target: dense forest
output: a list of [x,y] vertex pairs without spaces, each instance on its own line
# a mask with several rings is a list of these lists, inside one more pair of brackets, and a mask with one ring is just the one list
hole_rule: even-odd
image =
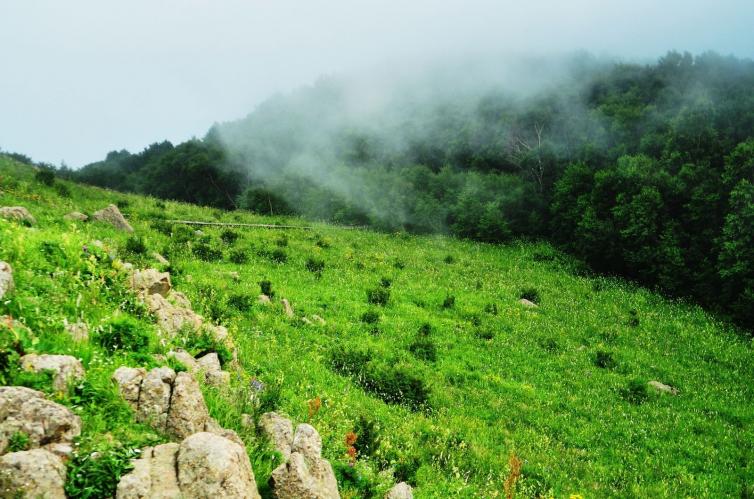
[[652,64],[605,63],[586,56],[575,57],[547,83],[525,91],[492,85],[442,92],[397,92],[374,109],[352,111],[358,95],[346,82],[332,78],[284,96],[272,97],[243,120],[213,126],[205,137],[180,144],[156,143],[139,153],[112,151],[103,161],[58,173],[86,183],[228,209],[244,208],[267,214],[294,214],[346,224],[367,225],[386,231],[439,232],[487,242],[504,242],[514,238],[546,238],[587,262],[595,271],[618,275],[660,288],[672,296],[691,297],[750,328],[754,327],[754,62],[710,53],[695,56],[671,52]]

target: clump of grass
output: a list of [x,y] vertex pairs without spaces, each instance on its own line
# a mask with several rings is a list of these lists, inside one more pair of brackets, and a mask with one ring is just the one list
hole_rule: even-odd
[[367,310],[361,315],[360,319],[362,323],[369,324],[375,324],[379,322],[380,318],[380,314],[375,310]]
[[244,294],[234,294],[229,296],[227,302],[229,306],[235,309],[243,312],[251,309],[253,302],[252,297],[248,295]]
[[367,290],[367,302],[370,304],[384,306],[388,303],[390,296],[390,292],[387,288],[379,287]]
[[282,235],[276,239],[275,244],[280,248],[284,248],[288,246],[289,242],[288,238],[286,235]]
[[418,335],[421,337],[426,337],[430,336],[432,332],[432,328],[431,324],[427,323],[423,323],[418,329]]
[[418,359],[430,362],[436,362],[436,347],[433,341],[425,337],[416,338],[409,346],[408,350]]
[[327,249],[331,247],[331,243],[329,239],[321,236],[317,236],[315,243],[316,246],[321,248],[323,249]]
[[629,316],[628,325],[633,328],[637,328],[640,324],[640,320],[638,316],[638,311],[635,309],[631,309],[629,312]]
[[321,276],[322,273],[325,267],[325,263],[324,260],[311,257],[307,259],[305,266],[307,270],[317,275],[317,276]]
[[540,304],[540,295],[537,289],[533,287],[524,288],[520,291],[519,298],[528,300],[538,305]]
[[230,245],[234,244],[240,236],[236,231],[229,229],[224,229],[220,235],[220,239],[221,239],[223,243]]
[[121,210],[125,210],[129,208],[130,206],[130,201],[126,199],[121,199],[116,201],[116,206]]
[[125,247],[125,251],[130,254],[135,255],[143,255],[147,253],[148,249],[144,241],[143,237],[139,236],[131,236],[126,240]]
[[594,363],[597,367],[605,369],[612,369],[616,367],[616,362],[611,352],[606,351],[602,350],[598,350],[595,354]]
[[116,488],[121,477],[134,469],[131,460],[140,457],[140,449],[119,446],[112,449],[97,453],[96,456],[89,453],[76,453],[67,465],[67,479],[65,485],[66,497],[73,498],[115,497]]
[[258,283],[260,287],[261,294],[263,294],[271,298],[275,296],[275,293],[272,287],[272,285],[271,281],[267,280],[263,280]]
[[288,257],[287,253],[283,249],[279,248],[276,248],[270,251],[263,249],[258,251],[258,255],[267,258],[273,262],[281,264],[287,263]]
[[140,323],[134,318],[127,316],[119,316],[110,320],[102,326],[96,337],[98,344],[106,350],[111,353],[118,351],[136,351],[138,352],[146,350],[149,345],[151,336],[149,331]]
[[631,379],[621,391],[623,398],[629,402],[635,404],[640,404],[646,401],[649,395],[646,383],[644,381],[637,379]]
[[55,192],[60,196],[64,198],[71,198],[72,194],[70,188],[65,184],[58,182],[54,184],[54,188]]
[[55,182],[55,176],[54,171],[44,168],[37,171],[35,175],[35,181],[47,186],[51,187]]
[[222,260],[223,254],[221,250],[212,247],[210,243],[205,240],[201,240],[201,241],[194,245],[192,249],[195,256],[204,261],[211,262]]
[[455,305],[455,296],[453,295],[447,295],[442,304],[442,308],[445,309],[449,309],[454,307]]
[[450,255],[446,255],[443,260],[445,264],[452,264],[456,261],[454,256],[449,254]]
[[392,279],[387,277],[385,277],[383,276],[380,281],[380,286],[382,286],[384,288],[390,288],[392,285]]
[[245,264],[250,260],[246,251],[242,249],[234,249],[229,252],[228,258],[230,262],[236,264],[240,265]]
[[16,452],[21,451],[28,450],[30,441],[29,435],[21,431],[17,431],[12,434],[8,440],[7,452]]
[[486,305],[485,306],[484,311],[489,314],[495,316],[499,313],[497,304],[493,302]]

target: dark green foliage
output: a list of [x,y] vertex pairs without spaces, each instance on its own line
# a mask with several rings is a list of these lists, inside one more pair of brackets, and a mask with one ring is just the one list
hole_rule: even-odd
[[231,307],[243,312],[250,310],[253,304],[253,300],[251,296],[243,294],[234,294],[228,297],[228,305]]
[[221,250],[213,247],[207,242],[199,242],[193,246],[192,251],[199,259],[210,262],[222,260],[223,254]]
[[221,232],[220,238],[225,244],[231,245],[235,243],[240,236],[238,233],[230,229],[226,229]]
[[232,353],[225,344],[215,338],[211,332],[205,330],[197,331],[182,331],[181,337],[182,347],[194,357],[200,357],[206,354],[216,352],[222,365],[228,362],[232,359]]
[[12,433],[8,441],[7,448],[7,452],[16,452],[21,451],[28,450],[30,441],[28,434],[21,431]]
[[83,498],[114,497],[117,485],[121,477],[131,471],[133,467],[131,460],[140,457],[140,450],[135,448],[118,447],[100,452],[95,457],[89,453],[75,453],[72,459],[67,463],[67,477],[65,485],[66,496],[70,498]]
[[452,255],[448,255],[444,258],[443,262],[447,264],[451,264],[455,263],[455,257]]
[[287,253],[281,248],[276,248],[271,251],[265,250],[258,250],[259,257],[260,256],[267,258],[275,263],[281,264],[285,264],[288,259]]
[[617,364],[613,357],[612,353],[603,350],[599,350],[595,353],[594,362],[595,366],[605,369],[611,369],[615,368]]
[[631,379],[625,387],[621,390],[621,394],[625,400],[635,404],[640,404],[646,401],[649,396],[646,382],[636,379]]
[[327,249],[330,248],[331,244],[329,240],[320,236],[317,236],[317,238],[315,242],[315,245],[323,249]]
[[53,170],[47,169],[41,169],[36,172],[35,177],[36,181],[47,186],[53,186],[55,183],[55,174]]
[[121,210],[127,210],[130,206],[130,201],[127,199],[118,199],[115,204]]
[[390,291],[383,287],[378,287],[367,291],[367,302],[370,304],[385,306],[388,302],[390,297]]
[[426,337],[430,336],[432,332],[432,328],[431,324],[427,323],[423,323],[418,329],[418,335],[421,337]]
[[485,306],[485,312],[492,315],[498,315],[498,307],[496,303],[491,303],[486,305]]
[[70,189],[66,184],[58,182],[54,184],[54,188],[55,192],[60,196],[64,198],[69,198],[73,195],[72,194]]
[[441,306],[442,306],[443,309],[449,309],[454,307],[455,305],[455,296],[451,295],[448,295],[444,300]]
[[374,324],[378,323],[380,319],[380,315],[378,311],[374,310],[367,310],[362,314],[360,319],[362,323],[370,324]]
[[134,318],[127,316],[120,316],[112,319],[105,323],[96,335],[97,343],[111,353],[118,351],[143,351],[149,346],[150,338],[150,333],[145,327]]
[[380,286],[382,286],[384,288],[390,288],[392,284],[392,279],[387,277],[382,277],[380,281]]
[[337,462],[334,467],[334,471],[338,485],[341,490],[358,491],[358,497],[371,498],[375,498],[375,485],[355,467],[349,464]]
[[311,257],[307,259],[307,260],[305,265],[308,271],[309,271],[320,276],[326,266],[324,260]]
[[367,364],[370,360],[372,356],[371,352],[348,349],[343,347],[340,347],[330,352],[330,367],[337,373],[348,376],[357,376],[365,370]]
[[284,198],[284,197],[274,192],[273,190],[261,187],[250,187],[239,197],[239,207],[261,214],[273,216],[276,215],[289,215],[295,212]]
[[537,289],[532,287],[528,287],[521,290],[519,294],[519,298],[528,300],[536,304],[540,304],[540,297],[539,293]]
[[275,243],[278,247],[283,248],[288,246],[288,240],[287,236],[283,235],[276,239]]
[[249,259],[247,251],[243,249],[234,249],[229,252],[228,259],[230,262],[241,265],[247,263]]
[[275,292],[272,288],[272,283],[268,280],[263,280],[258,283],[260,287],[261,294],[263,294],[269,297],[269,298],[273,298],[275,296]]
[[418,359],[430,362],[436,362],[436,347],[433,341],[427,338],[420,338],[422,337],[416,339],[409,345],[408,350]]
[[130,236],[126,241],[125,247],[125,251],[133,255],[143,255],[147,253],[148,249],[141,236]]

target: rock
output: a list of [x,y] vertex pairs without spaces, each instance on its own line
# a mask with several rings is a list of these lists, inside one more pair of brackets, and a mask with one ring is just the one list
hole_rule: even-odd
[[191,374],[200,374],[208,385],[215,386],[224,386],[228,384],[230,380],[230,372],[222,371],[219,359],[216,353],[212,352],[198,359],[194,359],[189,353],[182,350],[168,352],[168,356],[174,358],[183,364]]
[[209,414],[199,386],[190,374],[182,372],[176,375],[171,397],[169,410],[167,414],[167,422],[166,429],[167,433],[179,438],[185,438],[194,433],[204,430],[209,419]]
[[0,218],[11,220],[23,223],[30,225],[36,225],[36,220],[25,207],[15,206],[13,207],[0,207]]
[[326,325],[326,321],[320,316],[315,314],[313,315],[312,316],[312,320],[322,326]]
[[87,324],[83,322],[69,323],[66,321],[64,324],[64,328],[65,332],[69,334],[73,340],[79,342],[83,342],[88,341],[89,335],[89,329]]
[[281,302],[283,306],[284,312],[287,317],[292,318],[294,317],[294,312],[292,307],[287,299],[283,298]]
[[44,449],[33,449],[27,451],[13,452],[0,457],[0,497],[9,497],[40,498],[47,499],[65,499],[64,485],[66,474],[66,469],[60,457]]
[[337,482],[332,467],[329,462],[321,457],[321,439],[314,428],[306,424],[302,424],[297,427],[294,437],[290,457],[287,462],[280,465],[272,472],[271,481],[273,493],[279,499],[288,498],[327,499],[340,497],[337,487]]
[[276,450],[282,454],[285,460],[289,458],[291,453],[291,449],[293,442],[293,429],[292,422],[288,419],[275,412],[267,412],[260,417],[259,422],[260,429],[272,442]]
[[167,354],[168,357],[171,357],[178,361],[185,366],[190,373],[194,373],[200,370],[200,366],[196,359],[187,352],[179,349],[180,350],[170,351]]
[[84,222],[88,220],[89,218],[88,216],[82,213],[77,211],[73,211],[65,215],[64,218],[65,220],[74,221]]
[[411,486],[405,482],[400,482],[390,489],[385,496],[385,499],[413,499],[413,494]]
[[249,414],[243,413],[241,416],[241,426],[244,428],[251,428],[254,426],[254,422],[253,417]]
[[215,371],[205,373],[205,381],[207,385],[216,387],[220,387],[229,385],[230,381],[230,373],[226,371]]
[[676,395],[680,392],[676,388],[666,384],[660,382],[655,380],[648,382],[648,385],[655,390],[659,392],[674,395]]
[[156,252],[152,252],[152,256],[159,264],[164,265],[169,265],[169,261],[164,257],[160,254]]
[[220,361],[218,356],[216,352],[211,352],[197,359],[200,368],[206,372],[212,372],[221,371],[221,366]]
[[135,411],[138,407],[139,398],[142,382],[146,375],[146,370],[142,368],[133,368],[124,366],[118,368],[114,373],[111,378],[117,385],[121,395]]
[[264,294],[260,294],[258,297],[257,302],[262,305],[269,305],[271,304],[271,300],[268,296]]
[[13,274],[11,266],[6,262],[0,260],[0,299],[2,299],[6,293],[10,292],[14,289],[14,285]]
[[176,373],[172,369],[165,367],[151,369],[143,379],[141,383],[138,401],[137,414],[137,419],[148,424],[153,427],[165,432],[171,401],[172,385],[176,377]]
[[140,459],[133,461],[134,468],[130,473],[122,477],[117,487],[116,499],[179,498],[239,498],[258,499],[259,495],[250,462],[243,446],[218,435],[200,431],[179,443],[171,443],[145,449]]
[[228,273],[229,277],[231,277],[235,282],[239,282],[240,280],[240,274],[236,271],[232,271]]
[[134,271],[131,277],[130,286],[136,293],[142,296],[157,294],[167,297],[171,289],[170,273],[162,272],[152,268]]
[[35,390],[23,387],[0,386],[0,455],[6,451],[11,436],[18,432],[26,434],[29,438],[29,444],[31,448],[61,444],[69,444],[81,433],[81,423],[80,418],[64,406],[45,399],[44,394]]
[[166,333],[171,337],[183,329],[186,328],[193,330],[198,330],[202,327],[203,321],[201,317],[190,309],[172,305],[166,298],[159,294],[150,294],[145,299],[145,303],[152,314],[154,315],[161,330]]
[[175,306],[180,308],[191,309],[191,304],[187,297],[183,293],[172,290],[167,297],[169,302]]
[[301,319],[304,324],[309,325],[313,325],[313,322],[309,319],[306,317],[304,317]]
[[117,229],[128,232],[133,232],[134,230],[127,220],[125,219],[116,205],[110,203],[107,207],[92,214],[92,219],[108,223]]
[[531,308],[538,308],[537,304],[527,299],[523,298],[522,297],[519,301],[520,304],[526,307]]
[[69,382],[74,382],[84,378],[85,373],[81,362],[73,356],[65,355],[46,355],[29,354],[20,358],[20,362],[22,369],[35,373],[39,373],[49,371],[53,372],[53,388],[57,391],[67,391]]

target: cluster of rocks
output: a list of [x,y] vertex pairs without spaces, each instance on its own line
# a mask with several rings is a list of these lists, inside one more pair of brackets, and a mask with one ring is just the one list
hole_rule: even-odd
[[[0,394],[0,497],[41,497],[57,499],[65,497],[64,488],[66,470],[64,462],[73,452],[72,442],[81,432],[81,419],[66,407],[46,399],[43,393],[24,387],[1,386]],[[7,452],[16,435],[25,435],[27,450]]]
[[197,358],[193,358],[188,352],[178,349],[173,351],[168,352],[167,356],[176,360],[186,367],[188,372],[203,379],[205,383],[211,386],[224,386],[228,384],[230,380],[230,373],[222,370],[221,364],[218,354],[214,352],[209,353]]

